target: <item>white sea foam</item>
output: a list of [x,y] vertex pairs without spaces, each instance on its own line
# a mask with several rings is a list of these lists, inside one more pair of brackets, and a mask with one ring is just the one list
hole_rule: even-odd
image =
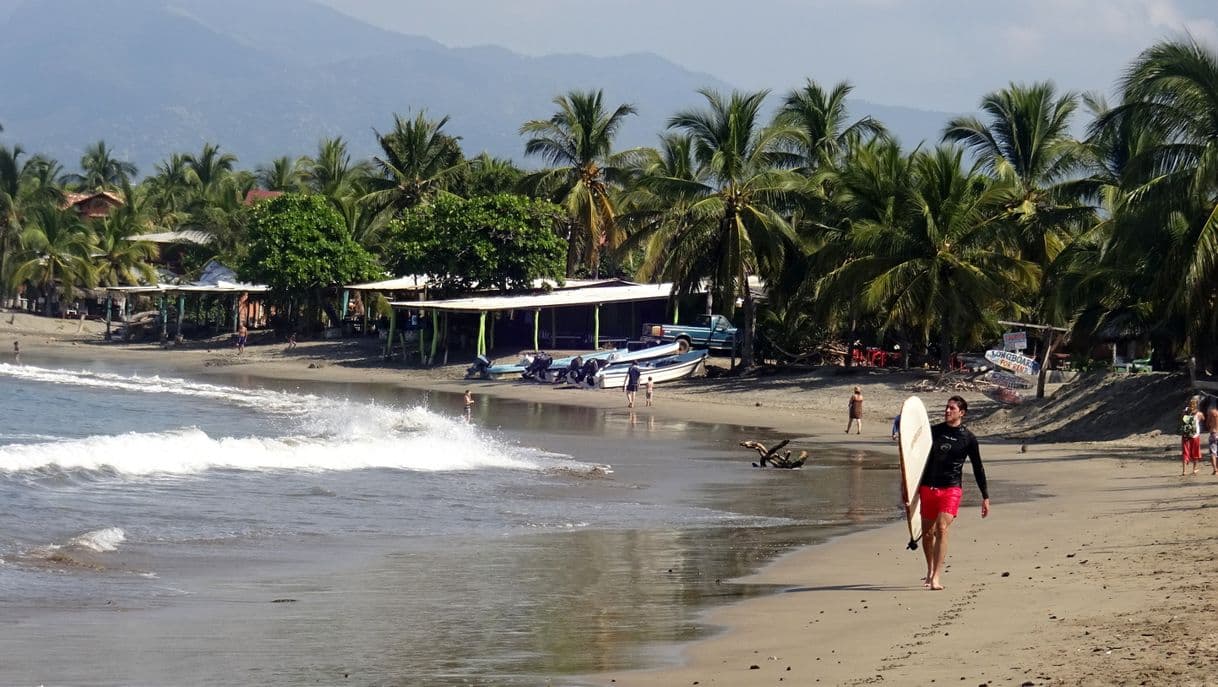
[[97,552],[111,552],[117,550],[118,546],[125,540],[125,532],[116,526],[88,532],[70,540],[69,545]]
[[257,389],[250,390],[204,383],[173,377],[126,375],[87,371],[48,368],[0,363],[0,376],[46,383],[89,387],[143,393],[188,396],[210,399],[248,407],[255,407],[266,412],[297,413],[305,411],[310,403],[318,401],[318,397],[302,394],[295,394]]
[[244,389],[171,378],[132,376],[0,364],[0,374],[47,383],[98,387],[124,391],[200,397],[294,417],[287,436],[213,436],[194,426],[159,432],[138,432],[73,439],[0,445],[0,471],[19,472],[55,468],[65,470],[108,470],[127,475],[191,475],[214,469],[327,471],[387,468],[420,471],[454,471],[490,468],[523,469],[551,468],[566,462],[530,449],[507,445],[462,421],[419,407],[405,408],[257,389]]

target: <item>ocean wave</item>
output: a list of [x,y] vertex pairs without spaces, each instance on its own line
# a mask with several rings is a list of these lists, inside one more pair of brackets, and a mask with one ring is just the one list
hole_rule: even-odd
[[57,440],[30,437],[22,441],[0,445],[0,472],[51,475],[83,471],[104,476],[194,475],[209,470],[290,471],[334,471],[384,468],[431,472],[465,471],[491,468],[565,470],[605,475],[612,471],[608,466],[588,466],[534,449],[509,445],[458,418],[440,414],[422,406],[404,407],[260,389],[239,388],[168,377],[127,375],[0,364],[0,375],[53,384],[78,385],[132,392],[200,397],[292,418],[268,431],[279,436],[214,436],[196,427],[188,426],[160,432],[139,432]]
[[117,390],[139,393],[187,396],[215,400],[247,407],[257,408],[264,411],[293,414],[307,412],[311,404],[320,399],[306,394],[293,394],[261,389],[246,389],[210,384],[172,377],[131,375],[0,363],[0,376],[44,383]]
[[118,547],[126,538],[125,532],[119,527],[109,527],[88,532],[73,538],[68,542],[69,546],[82,548],[97,552],[109,552],[116,551]]
[[482,468],[535,469],[539,464],[488,442],[458,439],[435,432],[398,433],[360,438],[348,437],[229,437],[213,438],[195,427],[167,432],[97,436],[76,440],[0,446],[0,471],[23,472],[53,469],[64,470],[110,471],[123,475],[191,475],[218,469],[261,471],[331,471],[384,468],[431,472],[471,470]]

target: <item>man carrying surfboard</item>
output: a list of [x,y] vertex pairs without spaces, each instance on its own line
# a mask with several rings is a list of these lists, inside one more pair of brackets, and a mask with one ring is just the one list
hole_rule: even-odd
[[923,584],[931,590],[942,590],[941,576],[946,556],[949,528],[957,515],[962,492],[962,473],[965,460],[969,459],[982,498],[981,515],[987,518],[990,506],[986,478],[976,437],[962,424],[967,411],[967,401],[959,396],[952,396],[947,402],[944,412],[944,422],[931,427],[931,448],[918,490],[921,506],[923,548],[927,563],[927,573]]

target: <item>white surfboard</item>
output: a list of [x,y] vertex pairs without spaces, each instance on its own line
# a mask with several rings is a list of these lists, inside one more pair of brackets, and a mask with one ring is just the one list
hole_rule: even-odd
[[902,478],[902,494],[906,511],[910,536],[909,549],[916,550],[922,535],[922,522],[918,487],[927,462],[932,445],[931,427],[925,406],[917,396],[911,396],[903,403],[899,425],[899,447]]

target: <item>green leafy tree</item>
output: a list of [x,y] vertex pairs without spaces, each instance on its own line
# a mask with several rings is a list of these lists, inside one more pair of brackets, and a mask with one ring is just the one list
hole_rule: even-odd
[[[325,292],[335,286],[376,278],[381,272],[372,256],[354,241],[347,231],[343,218],[328,200],[318,195],[287,194],[252,206],[249,212],[247,235],[248,250],[237,262],[238,275],[242,280],[269,285],[280,303],[305,303],[311,312],[323,305]],[[295,318],[295,308],[291,308],[292,317]]]
[[465,199],[443,195],[427,205],[418,207],[391,223],[389,230],[392,261],[389,266],[395,274],[429,274],[439,289],[450,292],[466,291],[476,286],[480,288],[529,289],[536,278],[562,276],[564,267],[564,242],[553,230],[564,214],[562,208],[549,202],[506,194]]

